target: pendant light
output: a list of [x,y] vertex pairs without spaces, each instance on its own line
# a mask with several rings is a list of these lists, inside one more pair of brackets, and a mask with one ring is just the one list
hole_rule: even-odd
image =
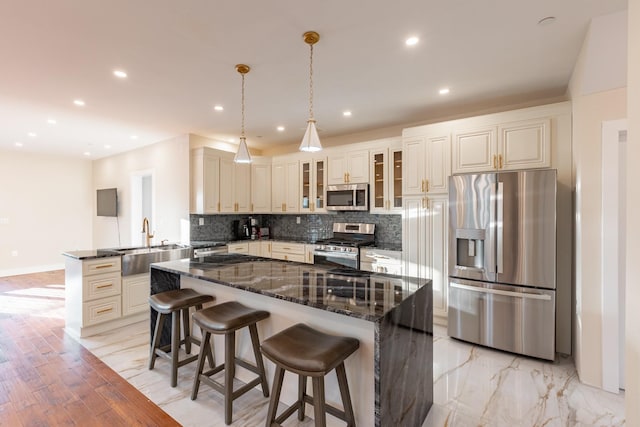
[[320,37],[318,33],[313,31],[308,31],[303,34],[303,39],[310,47],[309,80],[310,84],[309,99],[309,118],[307,122],[307,128],[299,148],[300,151],[313,152],[322,150],[322,148],[315,125],[316,122],[313,116],[313,45],[319,41]]
[[237,72],[241,74],[242,78],[241,113],[242,114],[241,129],[240,143],[236,154],[234,158],[234,162],[239,163],[251,163],[252,161],[248,148],[246,144],[246,140],[244,128],[245,114],[245,103],[244,99],[245,85],[245,75],[250,71],[250,67],[244,64],[239,64],[235,67]]

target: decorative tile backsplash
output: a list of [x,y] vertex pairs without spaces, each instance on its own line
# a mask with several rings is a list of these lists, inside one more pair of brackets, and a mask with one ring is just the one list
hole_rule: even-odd
[[[401,215],[379,215],[357,212],[339,212],[334,214],[325,214],[321,215],[315,214],[283,215],[275,214],[251,215],[258,220],[259,226],[270,227],[271,238],[290,239],[311,242],[321,239],[331,237],[333,222],[359,222],[376,224],[376,243],[381,242],[401,245],[402,226]],[[233,220],[246,220],[249,215],[198,215],[192,214],[190,217],[191,241],[226,241],[235,239],[233,227]],[[204,221],[204,225],[199,225],[201,217]],[[295,223],[299,216],[300,224]]]

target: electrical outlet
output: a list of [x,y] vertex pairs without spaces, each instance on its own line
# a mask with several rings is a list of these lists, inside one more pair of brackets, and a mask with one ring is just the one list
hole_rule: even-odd
[[199,218],[199,224],[200,226],[204,225],[204,218]]
[[298,217],[296,217],[296,224],[300,224],[301,223],[301,219],[298,215]]

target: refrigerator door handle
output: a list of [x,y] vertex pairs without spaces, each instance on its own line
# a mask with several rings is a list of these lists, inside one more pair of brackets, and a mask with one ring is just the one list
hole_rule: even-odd
[[[487,242],[489,243],[485,253],[488,253],[488,259],[487,272],[491,273],[495,273],[496,262],[495,255],[495,234],[496,212],[495,204],[496,196],[496,190],[495,185],[492,185],[490,189],[489,217],[489,227],[488,238]],[[495,279],[491,278],[491,282]]]
[[506,296],[526,299],[551,300],[551,296],[547,294],[544,294],[532,292],[517,292],[507,291],[496,289],[487,288],[465,285],[453,282],[450,282],[449,286],[453,288],[482,293],[501,295]]
[[503,230],[504,208],[503,200],[504,192],[504,182],[498,182],[497,199],[497,219],[495,227],[496,227],[497,261],[496,263],[497,267],[497,273],[499,274],[503,273]]

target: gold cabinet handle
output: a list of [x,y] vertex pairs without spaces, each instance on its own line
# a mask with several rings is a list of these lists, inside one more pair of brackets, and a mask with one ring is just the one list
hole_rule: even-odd
[[428,194],[429,190],[429,180],[427,180],[429,179],[425,180],[425,185],[426,191]]
[[350,174],[351,173],[347,172],[347,182],[350,182]]
[[254,206],[252,202],[250,206],[250,211],[253,212],[254,210]]
[[217,204],[217,211],[220,212],[220,206],[221,206],[219,201]]
[[343,174],[343,182],[346,183],[347,183],[347,175],[345,171]]
[[422,200],[422,208],[424,209],[428,209],[428,204],[429,198],[427,197],[423,197]]
[[284,259],[287,260],[288,260],[288,256],[286,255],[284,255]]
[[493,157],[493,165],[494,169],[495,169],[499,168],[497,166],[497,157],[495,154]]
[[498,156],[499,160],[499,169],[502,169],[503,167],[503,158],[501,154]]
[[421,180],[421,192],[424,192],[424,180]]
[[110,284],[105,284],[96,286],[97,289],[101,289],[108,288],[113,286],[113,283],[108,283]]
[[101,314],[113,311],[113,310],[112,306],[111,308],[99,310],[98,309],[97,314]]
[[115,265],[112,263],[110,264],[103,264],[95,266],[95,269],[100,269],[113,267]]

